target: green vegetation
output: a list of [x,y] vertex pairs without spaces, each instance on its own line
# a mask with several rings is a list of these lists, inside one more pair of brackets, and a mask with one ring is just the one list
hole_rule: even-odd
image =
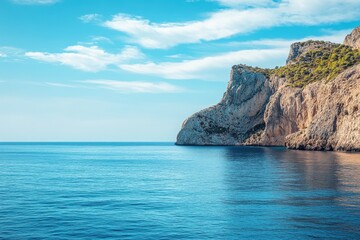
[[342,45],[331,48],[326,48],[322,47],[309,51],[298,58],[296,63],[271,70],[271,73],[279,77],[284,77],[287,79],[289,86],[299,87],[303,87],[310,83],[321,80],[331,81],[333,79],[339,74],[346,69],[359,63],[360,63],[360,51],[354,49],[348,46]]
[[321,40],[307,40],[309,41],[300,42],[300,46],[302,46],[302,47],[306,45],[318,45],[320,44],[325,45],[323,44],[330,43],[330,44],[332,43]]
[[322,80],[329,81],[333,80],[336,76],[346,69],[360,63],[360,51],[344,45],[336,45],[333,47],[321,47],[313,49],[298,57],[295,63],[273,69],[264,69],[256,67],[245,66],[249,69],[253,71],[262,73],[269,77],[271,74],[282,78],[286,78],[289,86],[298,87],[303,87],[313,82]]

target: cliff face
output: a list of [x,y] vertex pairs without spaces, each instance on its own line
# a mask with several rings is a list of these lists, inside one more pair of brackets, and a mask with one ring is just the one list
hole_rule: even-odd
[[338,76],[331,83],[317,82],[306,87],[302,92],[301,97],[302,101],[301,105],[302,109],[298,112],[300,117],[296,120],[302,125],[297,132],[288,135],[285,139],[285,145],[290,148],[295,149],[320,150],[360,151],[360,71],[360,64],[347,70]]
[[[308,84],[301,88],[291,86],[289,78],[275,73],[279,70],[268,70],[264,71],[241,65],[234,66],[231,72],[230,81],[222,100],[216,105],[194,114],[185,121],[177,138],[177,144],[184,145],[283,145],[293,149],[356,151],[360,151],[360,63],[352,66],[344,66],[344,70],[333,79],[314,79]],[[326,42],[310,41],[305,43],[296,43],[292,45],[287,64],[296,67],[300,64],[300,60],[306,62],[315,60],[309,58],[309,52],[314,52],[314,49],[320,49],[322,54],[323,49],[330,49],[340,46]],[[341,51],[335,48],[334,52]]]
[[222,100],[216,105],[196,113],[185,121],[177,139],[177,144],[200,145],[234,145],[244,141],[255,132],[264,127],[263,115],[268,101],[272,93],[270,83],[263,74],[251,72],[249,69],[235,66],[232,68],[230,81]]

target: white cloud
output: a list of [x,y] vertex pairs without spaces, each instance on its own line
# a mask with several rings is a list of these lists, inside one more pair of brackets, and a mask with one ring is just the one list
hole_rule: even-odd
[[106,69],[110,65],[116,65],[132,59],[138,59],[143,57],[143,54],[135,47],[128,46],[123,49],[120,53],[116,54],[107,53],[107,52],[97,46],[93,46],[89,47],[78,45],[70,46],[64,49],[65,52],[61,53],[34,52],[26,52],[25,55],[26,56],[36,60],[47,62],[52,62],[70,66],[76,69],[82,70],[84,71],[95,72]]
[[53,4],[59,1],[60,0],[13,0],[11,1],[17,4],[34,5],[40,5]]
[[[360,8],[360,0],[330,0],[326,1],[320,0],[284,0],[280,2],[272,2],[269,6],[266,0],[254,1],[247,0],[242,2],[249,5],[258,2],[255,7],[242,9],[226,9],[210,14],[206,20],[175,23],[153,23],[146,19],[139,17],[122,14],[115,15],[112,19],[103,23],[104,26],[127,34],[131,37],[131,41],[147,48],[167,48],[186,43],[197,43],[203,41],[210,41],[229,37],[239,34],[247,33],[264,28],[286,25],[317,25],[327,23],[333,23],[360,19],[358,12]],[[234,0],[217,0],[224,4],[231,5],[240,3],[240,1]]]
[[4,53],[0,52],[0,57],[5,57],[8,56]]
[[95,21],[99,21],[101,17],[101,16],[102,15],[98,14],[94,13],[96,14],[87,14],[79,17],[79,19],[85,23],[87,23]]
[[[275,15],[271,12],[260,9],[255,10],[245,10],[243,14],[239,14],[239,10],[227,10],[214,13],[208,20],[182,23],[167,23],[161,24],[151,23],[147,20],[122,14],[117,15],[110,21],[105,21],[104,26],[126,33],[132,37],[132,41],[146,48],[167,48],[184,43],[195,43],[200,42],[203,40],[208,41],[228,37],[240,32],[248,32],[252,30],[257,26],[273,26],[272,19],[275,19]],[[249,23],[247,19],[253,19]],[[248,22],[247,24],[243,24],[244,22]]]
[[167,62],[157,63],[151,62],[143,64],[121,64],[120,68],[127,71],[140,74],[153,75],[169,79],[213,79],[214,77],[218,77],[219,71],[217,70],[221,70],[229,71],[229,67],[237,63],[267,67],[273,67],[282,63],[288,54],[288,48],[278,48],[274,49],[263,49],[245,50],[230,52],[218,55],[192,60],[187,60],[179,62]]
[[181,92],[183,89],[174,85],[162,82],[157,83],[140,81],[126,81],[104,80],[87,80],[82,82],[92,84],[94,84],[99,86],[103,88],[114,90],[124,93],[166,93]]

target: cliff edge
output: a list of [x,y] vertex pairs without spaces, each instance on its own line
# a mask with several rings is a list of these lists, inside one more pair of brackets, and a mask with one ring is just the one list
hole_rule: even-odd
[[344,44],[345,45],[352,47],[356,49],[360,49],[360,26],[356,28],[350,33],[350,34],[345,37]]
[[218,104],[196,113],[185,120],[177,137],[177,145],[242,145],[283,146],[293,149],[350,151],[360,151],[360,50],[360,29],[359,27],[346,37],[343,45],[320,41],[310,41],[292,44],[286,66],[273,69],[265,69],[255,68],[243,65],[236,65],[232,67],[229,83],[222,99]]

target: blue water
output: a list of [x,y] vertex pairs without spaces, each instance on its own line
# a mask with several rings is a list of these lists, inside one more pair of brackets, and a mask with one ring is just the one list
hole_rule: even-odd
[[111,143],[25,144],[0,144],[0,239],[97,239],[101,238],[118,239],[302,239],[360,239],[360,154],[292,151],[281,148],[239,147],[182,147],[167,143]]

